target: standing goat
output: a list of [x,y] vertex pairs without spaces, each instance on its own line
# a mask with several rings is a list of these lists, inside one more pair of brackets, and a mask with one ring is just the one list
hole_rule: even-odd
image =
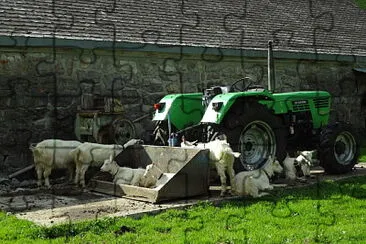
[[79,184],[83,187],[85,187],[85,174],[87,170],[90,166],[98,167],[102,166],[105,160],[108,159],[111,154],[116,155],[122,152],[126,148],[133,145],[142,143],[142,141],[138,139],[132,139],[126,143],[122,146],[113,144],[109,145],[105,144],[92,143],[86,142],[82,144],[70,152],[70,155],[74,158],[76,165],[76,174],[74,183]]
[[33,158],[37,175],[37,185],[40,186],[42,185],[42,175],[44,178],[46,187],[50,189],[49,177],[53,169],[68,169],[69,173],[69,180],[72,181],[75,168],[75,165],[73,157],[69,155],[69,152],[73,150],[77,147],[83,143],[76,141],[71,140],[51,139],[47,139],[40,142],[35,146],[31,146],[30,149],[33,154]]
[[135,169],[134,169],[127,167],[120,167],[113,159],[113,155],[110,155],[109,159],[106,159],[100,170],[104,172],[106,172],[110,173],[113,177],[113,182],[116,184],[124,184],[138,186],[139,184],[140,179],[146,170],[141,168]]
[[220,177],[221,187],[221,191],[220,196],[224,196],[227,190],[226,179],[226,172],[228,173],[231,187],[231,192],[234,192],[235,184],[234,180],[235,174],[233,166],[235,159],[239,157],[241,153],[234,152],[231,148],[229,143],[225,139],[221,140],[217,139],[206,143],[198,143],[195,147],[192,142],[183,141],[180,147],[194,148],[209,149],[209,156],[210,162],[214,163],[218,174]]

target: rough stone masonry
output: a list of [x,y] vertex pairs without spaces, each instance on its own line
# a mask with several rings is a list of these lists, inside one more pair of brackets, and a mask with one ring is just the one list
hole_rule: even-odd
[[[134,52],[117,51],[117,61],[113,63],[112,52],[103,50],[82,50],[61,48],[56,50],[56,60],[52,62],[52,48],[2,48],[0,56],[0,169],[9,173],[32,162],[29,143],[53,137],[68,139],[75,139],[74,130],[75,115],[84,91],[99,97],[115,97],[121,100],[126,117],[132,119],[152,112],[152,105],[166,94],[182,92],[199,92],[212,85],[228,85],[245,75],[250,77],[259,84],[267,86],[267,62],[265,58],[247,58],[242,67],[240,57],[225,57],[218,62],[203,61],[200,55],[184,55],[180,61],[173,61],[179,54],[136,51]],[[280,59],[275,61],[276,92],[307,90],[328,90],[334,98],[332,107],[333,111],[332,120],[349,121],[362,131],[365,127],[366,81],[365,75],[356,77],[352,70],[353,64],[345,62]],[[141,127],[150,130],[153,124],[148,120]]]

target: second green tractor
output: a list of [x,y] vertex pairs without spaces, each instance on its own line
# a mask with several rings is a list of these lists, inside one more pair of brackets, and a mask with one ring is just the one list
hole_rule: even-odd
[[296,151],[317,149],[317,154],[320,164],[327,173],[336,174],[349,172],[358,161],[360,146],[355,131],[350,124],[342,122],[329,123],[331,107],[331,95],[326,91],[300,91],[281,93],[273,93],[270,89],[254,84],[247,79],[241,79],[228,86],[216,86],[206,89],[202,93],[170,94],[165,96],[156,104],[153,119],[156,123],[156,128],[154,132],[154,144],[161,145],[167,145],[170,135],[177,135],[178,143],[183,135],[188,140],[195,140],[206,142],[215,139],[216,135],[225,134],[234,151],[240,152],[241,156],[235,164],[235,171],[252,170],[263,167],[269,155],[275,155],[280,162],[289,154],[295,154]]

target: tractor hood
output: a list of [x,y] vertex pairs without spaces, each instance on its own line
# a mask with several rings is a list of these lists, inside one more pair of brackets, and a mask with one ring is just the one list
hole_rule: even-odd
[[309,111],[313,116],[314,128],[318,128],[327,123],[329,117],[330,105],[330,94],[325,91],[301,91],[297,92],[275,93],[273,94],[267,90],[255,91],[240,92],[223,94],[218,95],[213,98],[210,103],[201,121],[203,123],[213,123],[220,124],[233,104],[234,104],[237,99],[248,97],[253,97],[260,103],[266,106],[272,110],[274,114],[285,114],[289,112],[300,112]]
[[215,123],[219,124],[238,97],[255,97],[260,99],[265,98],[272,100],[272,93],[266,90],[262,90],[257,90],[242,92],[236,92],[228,93],[217,95],[212,99],[201,121],[203,123]]

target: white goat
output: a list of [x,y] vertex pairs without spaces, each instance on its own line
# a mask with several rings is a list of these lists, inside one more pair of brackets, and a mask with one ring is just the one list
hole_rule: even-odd
[[138,186],[141,176],[144,174],[145,170],[141,168],[135,169],[127,167],[120,167],[113,159],[113,155],[110,155],[109,159],[105,159],[104,163],[100,169],[101,171],[110,173],[113,177],[113,182],[116,184],[124,184]]
[[73,150],[78,146],[82,144],[81,142],[72,140],[51,139],[47,139],[40,142],[35,146],[31,146],[30,149],[33,154],[33,158],[37,175],[37,185],[40,186],[42,185],[42,174],[45,180],[45,186],[50,189],[49,177],[53,169],[68,169],[69,173],[69,180],[72,181],[75,168],[74,158],[69,155],[69,152]]
[[310,166],[312,166],[320,161],[317,158],[317,150],[312,150],[310,151],[299,151],[296,153],[300,156],[303,156],[298,159],[298,162],[302,161],[306,161]]
[[289,155],[287,155],[283,162],[285,175],[286,179],[290,181],[290,184],[292,184],[299,178],[297,177],[298,173],[297,167],[300,167],[301,172],[304,177],[309,177],[310,175],[310,169],[313,164],[316,160],[316,159],[312,158],[316,151],[314,150],[312,151],[306,151],[298,152],[298,156],[295,158],[289,157]]
[[243,171],[235,175],[235,193],[240,196],[250,195],[255,198],[266,194],[259,194],[259,191],[266,190],[272,190],[273,186],[270,183],[270,178],[274,176],[275,173],[282,173],[283,169],[279,162],[270,155],[267,161],[263,168],[258,169],[251,171]]
[[307,159],[307,158],[302,155],[299,155],[295,160],[295,166],[296,166],[300,165],[300,168],[303,176],[306,177],[310,177],[310,167],[312,166],[312,162]]
[[79,184],[83,187],[85,187],[85,174],[87,170],[90,166],[97,167],[101,167],[106,159],[108,159],[110,155],[117,155],[123,151],[126,148],[133,145],[141,143],[141,140],[136,139],[132,139],[123,146],[114,144],[102,144],[85,142],[70,152],[70,154],[74,159],[76,166],[76,174],[74,182],[75,184]]
[[154,164],[151,164],[147,165],[144,173],[140,179],[139,185],[143,187],[155,187],[159,179],[163,174],[162,170],[157,166]]
[[231,191],[234,192],[235,184],[234,180],[235,174],[233,166],[235,159],[239,157],[241,153],[233,152],[230,146],[226,139],[221,140],[217,139],[206,143],[199,143],[195,146],[191,143],[185,141],[184,140],[180,147],[194,148],[209,149],[209,158],[211,162],[215,165],[217,172],[220,177],[221,187],[221,191],[220,196],[224,196],[227,190],[226,180],[226,176],[225,172],[227,172],[229,176]]
[[181,147],[188,148],[194,148],[197,146],[193,145],[197,143],[197,140],[193,142],[190,142],[185,139],[185,136],[182,136],[182,138]]
[[287,153],[287,155],[283,162],[282,162],[284,169],[285,177],[289,182],[290,184],[294,184],[294,183],[297,178],[297,171],[295,163],[295,158],[290,157]]

